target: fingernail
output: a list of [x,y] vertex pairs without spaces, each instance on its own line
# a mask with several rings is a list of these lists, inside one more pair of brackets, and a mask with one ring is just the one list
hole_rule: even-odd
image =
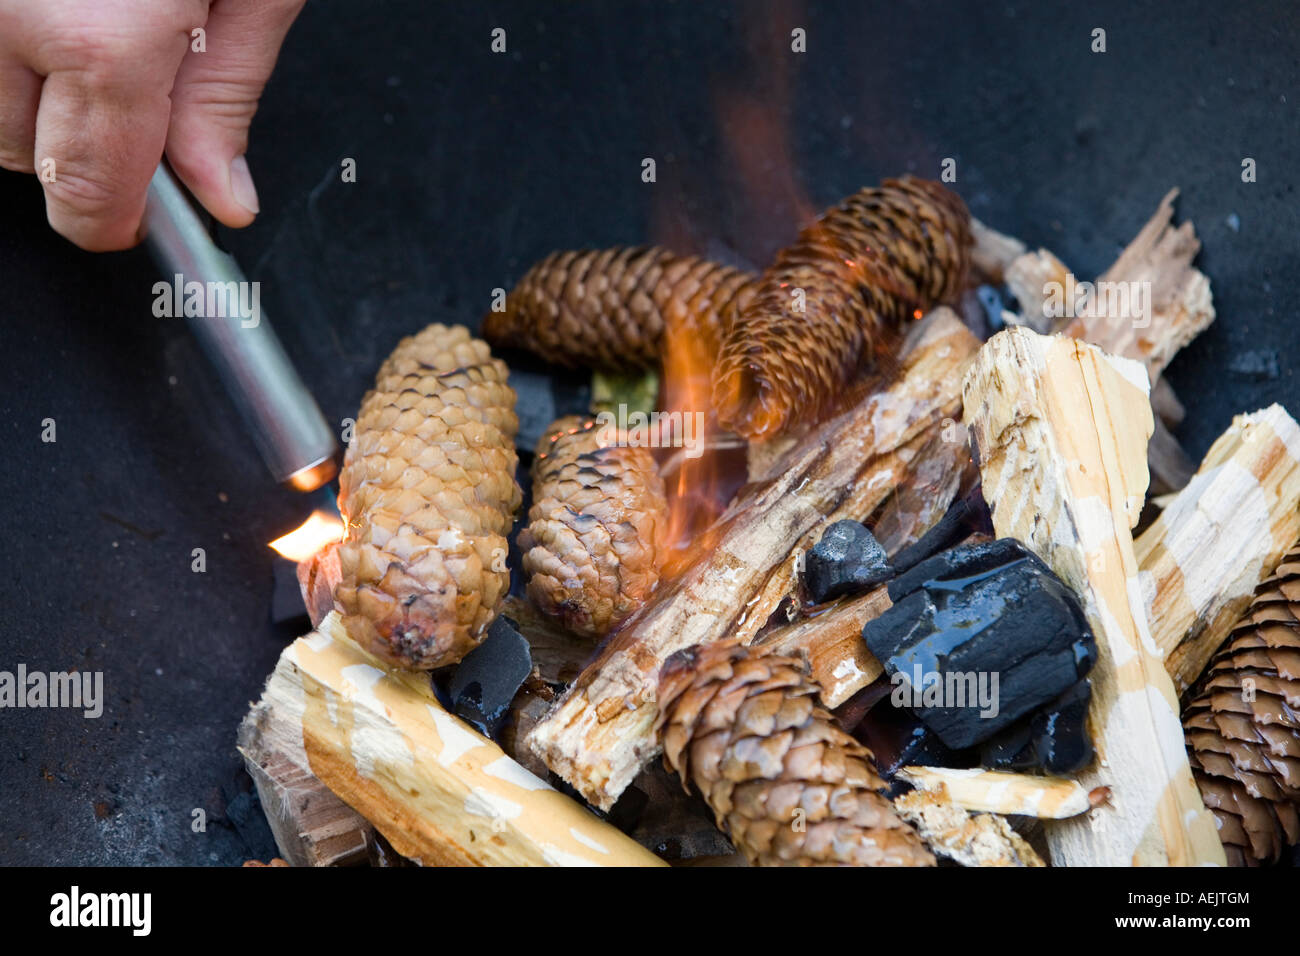
[[241,155],[230,162],[230,181],[232,193],[236,201],[253,214],[257,214],[260,210],[256,189],[245,157]]

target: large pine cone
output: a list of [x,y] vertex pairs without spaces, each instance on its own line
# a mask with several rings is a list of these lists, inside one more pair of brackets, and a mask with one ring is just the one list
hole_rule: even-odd
[[553,423],[538,444],[534,468],[533,504],[529,513],[530,523],[518,537],[529,596],[542,611],[557,618],[571,631],[589,637],[603,637],[640,606],[655,588],[667,519],[666,495],[653,458],[647,449],[616,444],[620,436],[592,420],[570,415]]
[[1273,575],[1258,586],[1252,604],[1194,690],[1183,717],[1190,761],[1207,807],[1214,812],[1230,865],[1249,865],[1277,861],[1284,847],[1300,844],[1300,546],[1286,556]]
[[744,304],[752,293],[754,275],[693,256],[680,256],[660,247],[614,247],[609,249],[555,252],[532,267],[507,296],[504,311],[487,313],[482,326],[484,337],[498,347],[525,348],[558,365],[618,371],[656,366],[661,360],[666,334],[693,340],[709,358],[717,354],[726,318],[734,303]]
[[770,437],[824,412],[864,363],[874,360],[887,335],[937,304],[952,301],[965,284],[972,242],[969,215],[960,198],[938,183],[908,177],[859,191],[804,230],[762,275],[752,299],[739,310],[727,330],[713,376],[713,403],[724,426],[753,439]]
[[669,657],[661,670],[658,692],[659,721],[666,764],[678,773],[687,789],[694,783],[714,811],[718,824],[750,862],[759,865],[826,865],[927,866],[935,862],[915,831],[896,814],[874,769],[871,752],[837,727],[828,712],[816,703],[817,688],[800,660],[731,641],[685,649]]
[[506,537],[522,497],[514,478],[517,457],[513,442],[518,425],[505,364],[491,357],[487,343],[472,337],[465,327],[435,324],[402,341],[380,369],[374,388],[364,397],[340,478],[339,505],[348,527],[339,551],[343,579],[334,592],[353,638],[390,662],[417,669],[431,669],[458,661],[485,637],[487,627],[509,589]]

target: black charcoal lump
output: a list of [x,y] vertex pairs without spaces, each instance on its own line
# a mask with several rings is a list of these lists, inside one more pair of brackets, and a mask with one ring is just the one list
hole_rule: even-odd
[[842,520],[828,527],[819,542],[807,553],[805,561],[805,583],[813,602],[820,603],[846,595],[864,592],[892,576],[893,571],[885,551],[869,530],[858,521]]
[[532,671],[530,647],[513,620],[500,614],[491,622],[487,638],[460,661],[451,680],[448,691],[452,701],[453,712],[488,736],[495,736],[507,715],[515,694]]
[[1057,774],[1075,773],[1092,762],[1094,751],[1086,725],[1091,693],[1091,681],[1084,679],[1071,687],[1059,697],[1029,717],[1020,721],[983,744],[980,755],[980,765],[991,769],[1018,770],[1042,769]]
[[901,767],[911,765],[957,768],[970,768],[978,765],[980,754],[978,750],[955,751],[945,746],[938,736],[915,716],[910,710],[892,708],[886,699],[875,705],[851,733],[872,751],[876,770],[887,780],[891,780]]
[[1086,676],[1096,660],[1096,643],[1074,593],[1037,557],[1012,538],[954,548],[926,560],[891,581],[888,588],[893,607],[864,627],[863,638],[895,684],[891,702],[909,707],[949,748],[960,749],[981,743],[1062,694]]

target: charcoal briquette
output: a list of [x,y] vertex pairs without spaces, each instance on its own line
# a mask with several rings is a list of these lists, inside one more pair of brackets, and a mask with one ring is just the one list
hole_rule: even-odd
[[924,561],[889,583],[894,606],[864,627],[863,639],[895,683],[896,696],[950,747],[959,750],[982,742],[1064,693],[1088,673],[1096,659],[1096,644],[1075,594],[1043,563],[1014,538],[948,550]]
[[858,521],[842,520],[828,527],[819,542],[808,552],[805,562],[805,583],[814,602],[820,603],[849,594],[861,593],[886,580],[894,573],[885,551],[869,530]]
[[891,560],[895,573],[902,574],[929,557],[957,545],[971,533],[974,508],[965,499],[957,499],[937,524],[915,542],[899,550]]
[[1073,685],[1056,699],[986,742],[981,749],[980,764],[990,769],[1019,770],[1041,769],[1051,773],[1067,774],[1079,771],[1092,761],[1094,753],[1086,722],[1091,693],[1091,681],[1086,678]]
[[453,712],[488,736],[494,736],[508,713],[510,705],[517,691],[532,670],[530,647],[519,631],[516,623],[507,616],[499,615],[490,624],[487,638],[473,650],[458,664],[449,686]]

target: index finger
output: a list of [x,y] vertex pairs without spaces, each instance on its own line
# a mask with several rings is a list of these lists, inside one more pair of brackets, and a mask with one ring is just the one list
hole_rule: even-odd
[[53,229],[91,252],[128,248],[137,242],[148,184],[164,149],[171,107],[169,93],[188,44],[188,25],[178,19],[164,30],[147,29],[85,34],[76,45],[61,44],[47,59],[48,71],[37,110],[34,163],[45,191],[47,214]]

